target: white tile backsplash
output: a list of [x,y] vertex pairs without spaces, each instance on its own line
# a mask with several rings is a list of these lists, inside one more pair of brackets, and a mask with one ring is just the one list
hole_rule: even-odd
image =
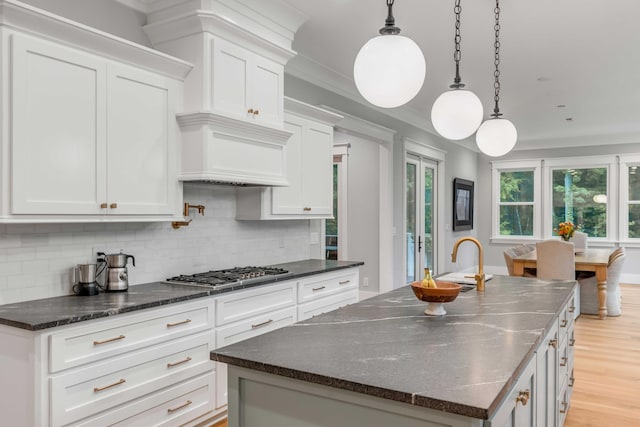
[[235,187],[201,184],[185,184],[184,201],[207,206],[203,217],[192,210],[190,226],[174,230],[169,223],[46,224],[0,224],[0,304],[72,294],[71,268],[79,263],[95,262],[95,248],[107,253],[123,251],[136,257],[136,267],[129,266],[130,285],[161,280],[174,275],[195,273],[211,269],[219,269],[245,265],[265,265],[307,259],[310,255],[308,220],[273,221],[235,221]]

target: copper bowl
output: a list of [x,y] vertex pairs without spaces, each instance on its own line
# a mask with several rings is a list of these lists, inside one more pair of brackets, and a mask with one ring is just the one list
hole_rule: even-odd
[[426,288],[421,286],[421,282],[415,282],[411,283],[411,287],[415,295],[418,299],[426,302],[441,303],[450,302],[456,299],[462,287],[461,285],[456,283],[436,280],[437,288]]

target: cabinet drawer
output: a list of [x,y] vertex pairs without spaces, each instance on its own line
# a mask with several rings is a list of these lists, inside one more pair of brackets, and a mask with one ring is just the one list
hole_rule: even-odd
[[213,394],[214,374],[210,373],[180,383],[130,403],[122,405],[97,417],[87,419],[70,425],[77,427],[93,427],[99,425],[136,427],[185,425],[197,418],[201,418],[205,414],[210,414],[213,410],[212,398]]
[[212,331],[199,334],[150,347],[127,355],[96,363],[70,372],[55,376],[50,378],[52,420],[54,425],[66,424],[131,401],[183,380],[212,371],[214,366],[209,359],[209,353],[212,349]]
[[213,324],[213,305],[209,302],[168,309],[155,311],[151,314],[143,313],[120,319],[115,318],[98,322],[90,326],[74,327],[63,332],[55,333],[50,336],[50,372],[55,372],[88,363],[97,361],[120,354],[189,334],[212,328]]
[[320,314],[334,310],[349,304],[352,304],[358,301],[358,290],[353,287],[352,289],[336,294],[331,295],[323,298],[319,298],[298,306],[298,321],[304,320]]
[[279,328],[285,326],[295,323],[296,319],[296,307],[290,307],[284,309],[254,317],[217,329],[216,336],[216,340],[218,347],[229,345]]
[[330,273],[299,280],[298,286],[298,302],[303,303],[333,294],[342,292],[348,289],[356,289],[358,286],[358,273],[352,271],[346,274],[343,272]]
[[[219,297],[216,301],[216,326],[222,325],[287,307],[295,305],[296,301],[296,282],[291,281],[280,284],[261,286]],[[218,343],[219,346],[223,344]]]

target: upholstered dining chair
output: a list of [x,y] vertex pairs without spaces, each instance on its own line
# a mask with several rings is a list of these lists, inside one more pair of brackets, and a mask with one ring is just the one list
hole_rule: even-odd
[[537,278],[545,280],[575,280],[575,259],[574,246],[572,243],[553,239],[536,243],[537,259]]
[[[524,244],[509,248],[503,252],[504,257],[507,268],[509,276],[514,276],[514,263],[513,259],[517,257],[526,253],[531,252],[535,250],[535,244]],[[525,268],[524,275],[526,277],[536,277],[535,269]]]
[[[621,294],[619,284],[623,265],[626,257],[624,248],[620,247],[610,253],[607,269],[607,290],[606,303],[608,316],[620,316],[622,312],[621,307]],[[599,302],[598,296],[597,281],[593,275],[592,277],[578,278],[580,285],[580,297],[581,303],[580,310],[581,314],[598,314]]]

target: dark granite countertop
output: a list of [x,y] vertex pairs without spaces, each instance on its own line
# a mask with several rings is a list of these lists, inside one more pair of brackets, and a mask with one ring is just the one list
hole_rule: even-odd
[[445,304],[446,316],[425,316],[426,303],[417,300],[408,286],[360,302],[211,352],[211,359],[251,369],[296,379],[481,419],[489,419],[520,374],[562,307],[569,299],[576,282],[558,282],[495,275],[487,284],[485,294],[479,294],[474,290],[460,294],[455,301]]
[[288,270],[293,274],[254,284],[243,285],[216,290],[201,287],[157,282],[130,286],[128,292],[108,293],[101,293],[95,296],[63,296],[3,305],[0,305],[0,324],[28,330],[35,331],[140,310],[219,294],[301,277],[363,265],[361,261],[305,260],[293,262],[274,265]]

